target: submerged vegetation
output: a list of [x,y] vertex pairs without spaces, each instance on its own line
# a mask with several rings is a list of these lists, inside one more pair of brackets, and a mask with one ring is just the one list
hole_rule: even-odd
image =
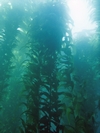
[[93,3],[92,0],[89,1],[91,6],[91,13],[93,13],[92,21],[96,22],[97,26],[95,33],[91,33],[87,31],[77,33],[75,38],[73,39],[71,28],[71,25],[73,25],[73,21],[70,16],[69,9],[67,2],[63,1],[56,0],[40,1],[31,0],[27,1],[26,0],[22,1],[16,0],[14,1],[6,1],[6,3],[1,2],[0,11],[1,18],[0,21],[0,89],[0,133],[97,133],[100,131],[99,129],[100,117],[99,113],[100,109],[100,96],[99,91],[100,81],[100,70],[99,66],[100,62],[99,51],[100,45],[99,47],[100,37],[99,32],[100,26],[99,21],[99,1],[97,0]]

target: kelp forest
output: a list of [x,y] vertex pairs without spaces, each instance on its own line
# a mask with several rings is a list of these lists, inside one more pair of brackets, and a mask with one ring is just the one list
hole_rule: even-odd
[[100,0],[87,0],[89,8],[90,13],[90,17],[91,23],[96,23],[96,28],[93,30],[85,30],[78,32],[74,34],[72,32],[74,25],[73,19],[70,15],[70,9],[68,5],[68,0],[1,0],[0,3],[0,133],[100,133],[100,64]]

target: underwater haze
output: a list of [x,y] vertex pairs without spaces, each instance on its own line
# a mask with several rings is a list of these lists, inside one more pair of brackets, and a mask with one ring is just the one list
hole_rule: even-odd
[[[1,0],[0,3],[0,133],[100,133],[100,7],[99,9],[100,1],[98,0],[86,0],[74,0],[76,1],[68,0]],[[83,9],[84,5],[79,3],[84,1],[87,2],[88,7],[81,12],[81,9]],[[74,15],[74,11],[76,12],[77,9],[80,16]],[[84,13],[84,20],[83,17],[83,11]],[[75,9],[73,5],[76,5]],[[74,19],[80,19],[78,21]]]

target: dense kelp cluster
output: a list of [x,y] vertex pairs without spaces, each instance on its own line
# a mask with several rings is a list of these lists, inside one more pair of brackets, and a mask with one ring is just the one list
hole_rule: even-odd
[[[28,66],[28,72],[25,76],[24,78],[25,86],[26,90],[27,100],[24,104],[28,107],[26,111],[27,117],[26,117],[25,132],[37,132],[37,130],[42,133],[43,132],[60,132],[60,130],[64,131],[63,130],[60,118],[63,111],[62,104],[59,96],[64,93],[59,91],[58,87],[60,83],[60,78],[57,78],[57,74],[59,77],[63,71],[60,61],[59,62],[59,66],[58,68],[57,60],[59,56],[58,55],[59,51],[64,51],[63,49],[68,48],[69,56],[71,56],[70,47],[69,49],[70,43],[68,40],[70,36],[69,31],[69,26],[65,23],[71,22],[71,18],[66,14],[66,9],[67,9],[63,3],[53,2],[48,2],[46,3],[41,3],[33,15],[32,21],[30,27],[29,35],[31,36],[31,42],[29,46],[30,52],[29,56],[30,60]],[[63,43],[67,44],[66,45],[62,50]],[[67,59],[67,53],[66,51],[65,62]],[[65,37],[65,40],[62,42],[62,37]],[[65,36],[67,32],[68,36]],[[24,118],[22,121],[24,121],[25,122]],[[59,75],[58,73],[59,70]]]
[[98,88],[99,84],[100,72],[99,67],[99,34],[95,34],[99,32],[99,15],[98,0],[93,3],[92,9],[94,5],[94,10],[91,11],[94,13],[93,21],[97,22],[97,32],[93,34],[87,31],[77,33],[76,38],[72,39],[71,29],[71,25],[73,25],[73,22],[70,16],[69,9],[66,2],[57,0],[39,1],[32,0],[28,1],[24,0],[24,2],[20,1],[12,1],[0,4],[2,5],[0,11],[1,16],[0,25],[0,70],[0,132],[3,133],[71,133],[96,133],[99,126],[99,121],[97,117],[99,118],[100,101],[100,97]]

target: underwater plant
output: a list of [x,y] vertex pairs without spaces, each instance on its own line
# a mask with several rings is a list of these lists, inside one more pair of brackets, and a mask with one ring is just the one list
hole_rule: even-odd
[[[28,55],[30,58],[27,68],[27,72],[24,78],[24,80],[26,91],[25,90],[26,98],[26,102],[24,103],[26,107],[26,109],[24,113],[26,114],[26,119],[22,119],[22,123],[23,127],[20,128],[21,132],[26,132],[24,133],[31,132],[38,132],[45,133],[43,132],[50,133],[59,133],[61,130],[63,133],[63,127],[61,124],[60,118],[63,111],[60,96],[64,92],[59,92],[59,78],[57,78],[57,74],[60,69],[57,62],[58,54],[62,49],[63,45],[63,43],[69,47],[69,40],[71,38],[71,34],[70,30],[69,25],[65,24],[68,23],[68,24],[72,21],[69,15],[66,11],[67,9],[64,3],[56,1],[49,1],[51,2],[41,3],[39,4],[37,9],[34,12],[31,24],[30,25],[30,30],[29,34],[31,39],[29,46],[29,51]],[[67,51],[70,55],[70,47]],[[64,36],[66,40],[62,41],[62,39]]]
[[[57,0],[41,1],[29,0],[27,3],[26,0],[22,1],[14,0],[16,1],[11,0],[11,1],[7,3],[7,7],[0,6],[0,11],[1,17],[0,21],[1,25],[0,36],[0,62],[1,60],[0,68],[0,102],[2,103],[0,106],[0,132],[3,133],[47,133],[96,133],[98,129],[99,125],[99,121],[97,121],[98,113],[100,109],[100,97],[97,90],[100,84],[99,81],[100,76],[99,67],[99,36],[99,15],[99,9],[97,1],[93,2],[95,7],[94,14],[94,21],[96,21],[98,26],[97,29],[98,34],[96,36],[93,43],[90,39],[93,37],[85,31],[78,33],[74,41],[72,38],[71,30],[70,26],[73,22],[69,14],[69,9],[66,2]],[[7,95],[4,95],[3,91],[7,91]],[[73,47],[76,49],[74,54]],[[3,103],[1,100],[3,98]],[[1,12],[1,8],[3,9]]]
[[[17,129],[17,124],[19,124],[19,121],[17,120],[18,114],[15,122],[15,114],[19,113],[17,111],[18,108],[15,107],[18,104],[15,105],[14,96],[13,97],[14,93],[15,92],[11,92],[11,91],[14,86],[15,88],[14,83],[10,84],[12,73],[15,67],[14,65],[15,65],[13,61],[12,63],[12,58],[14,58],[14,56],[13,51],[17,44],[17,40],[16,37],[18,33],[17,27],[18,28],[20,23],[22,19],[22,15],[20,10],[17,8],[13,6],[12,7],[8,4],[10,3],[3,3],[0,10],[1,17],[0,26],[0,104],[2,107],[2,109],[0,111],[0,132],[4,133],[9,132],[15,132],[16,127]],[[12,82],[14,81],[13,79]],[[15,109],[15,108],[16,108],[16,112]],[[20,16],[19,14],[20,12]],[[17,103],[17,101],[15,102]]]

